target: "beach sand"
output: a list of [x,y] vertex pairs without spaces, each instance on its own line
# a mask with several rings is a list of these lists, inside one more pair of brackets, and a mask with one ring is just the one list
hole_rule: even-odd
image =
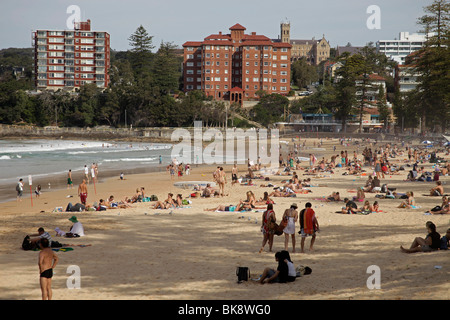
[[[54,229],[58,227],[67,231],[72,224],[68,219],[75,213],[51,211],[56,207],[66,207],[68,202],[77,203],[77,179],[73,190],[44,191],[39,199],[33,198],[33,207],[26,191],[22,202],[0,203],[0,263],[3,271],[0,275],[0,299],[40,300],[38,251],[23,251],[20,246],[25,235],[36,233],[39,227],[44,227],[58,242],[71,245],[74,251],[58,252],[59,262],[54,271],[53,284],[53,300],[108,300],[112,299],[193,300],[291,300],[314,299],[445,300],[449,299],[450,251],[408,254],[400,252],[400,244],[408,248],[415,237],[426,237],[426,221],[433,221],[442,236],[450,226],[450,215],[425,215],[424,212],[441,203],[440,197],[423,197],[434,183],[405,182],[406,174],[389,176],[382,181],[401,192],[414,191],[419,209],[397,209],[402,200],[379,199],[381,212],[367,215],[345,215],[336,213],[344,203],[329,203],[317,200],[339,190],[342,197],[355,195],[355,188],[364,185],[367,176],[342,175],[343,169],[336,169],[334,174],[325,174],[321,177],[303,175],[303,170],[297,170],[301,179],[311,177],[314,186],[309,194],[297,194],[297,198],[275,198],[274,210],[279,219],[293,201],[302,209],[307,201],[313,204],[320,226],[313,252],[308,251],[310,238],[306,240],[305,253],[300,253],[300,235],[296,236],[296,253],[290,253],[294,265],[310,266],[312,274],[297,278],[295,282],[286,284],[260,284],[252,280],[238,284],[236,274],[237,266],[249,267],[252,279],[258,277],[266,267],[277,268],[273,253],[284,248],[284,235],[275,237],[273,252],[268,252],[268,244],[263,253],[258,253],[261,246],[261,212],[206,212],[205,208],[234,204],[245,198],[245,191],[252,190],[259,199],[265,191],[272,192],[273,188],[259,186],[267,181],[255,180],[256,186],[231,185],[231,167],[225,166],[228,179],[226,190],[229,196],[212,198],[193,198],[187,208],[168,210],[151,210],[149,201],[138,203],[127,209],[116,209],[99,212],[81,212],[75,214],[84,227],[87,236],[73,239],[55,237]],[[174,187],[172,183],[180,181],[211,181],[213,167],[193,167],[190,175],[172,181],[166,172],[160,172],[126,175],[122,182],[117,176],[100,183],[89,185],[88,203],[114,195],[116,199],[133,196],[137,187],[145,187],[146,195],[156,194],[163,201],[169,192],[187,197],[192,191]],[[337,140],[324,140],[325,151],[313,148],[313,139],[308,139],[305,152],[322,153],[329,159],[333,145],[337,146],[335,154],[346,149],[353,155],[354,146],[342,147]],[[80,289],[68,289],[67,281],[72,274],[69,267],[74,265],[79,267],[81,278]],[[372,274],[370,266],[379,266],[381,289],[369,289],[367,283]],[[278,186],[288,176],[270,176],[270,182]],[[366,198],[372,202],[376,199],[374,193],[366,193]],[[245,173],[246,166],[240,166],[240,173]],[[442,182],[448,182],[450,177],[441,177]],[[373,167],[364,167],[370,174]],[[404,163],[406,155],[398,158]]]

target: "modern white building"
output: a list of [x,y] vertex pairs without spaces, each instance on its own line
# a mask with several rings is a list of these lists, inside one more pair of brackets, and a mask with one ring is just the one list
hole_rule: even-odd
[[419,34],[417,33],[411,34],[408,32],[399,32],[399,39],[389,40],[381,40],[377,41],[376,46],[378,52],[383,53],[389,58],[395,61],[400,64],[404,64],[405,60],[405,57],[415,51],[420,50],[429,37],[433,35],[432,33],[427,34]]

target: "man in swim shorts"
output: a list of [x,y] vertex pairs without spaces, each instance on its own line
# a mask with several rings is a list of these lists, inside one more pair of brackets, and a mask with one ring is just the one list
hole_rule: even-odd
[[87,189],[86,180],[83,180],[81,184],[80,184],[78,189],[78,193],[80,197],[80,200],[83,205],[86,205],[87,197],[87,193],[88,195]]
[[55,252],[49,247],[49,243],[48,239],[44,238],[40,241],[41,250],[39,254],[39,259],[38,263],[40,274],[40,284],[42,295],[42,300],[52,300],[52,292],[51,285],[53,274],[53,270],[57,264],[59,259]]

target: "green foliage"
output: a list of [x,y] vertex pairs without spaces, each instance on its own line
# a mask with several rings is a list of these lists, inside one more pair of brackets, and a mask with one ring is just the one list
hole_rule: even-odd
[[426,14],[418,19],[418,24],[423,27],[423,32],[432,32],[435,34],[428,38],[424,47],[415,54],[412,64],[415,65],[415,72],[419,75],[418,80],[419,84],[416,89],[408,93],[403,101],[396,100],[396,114],[406,111],[420,118],[421,130],[423,132],[427,126],[433,130],[440,126],[442,133],[446,131],[450,117],[449,97],[450,87],[450,77],[449,73],[450,67],[450,32],[449,23],[450,5],[448,1],[440,0],[435,0],[432,4],[424,8]]
[[296,61],[291,64],[291,73],[292,83],[293,83],[300,88],[304,88],[314,82],[318,81],[318,75],[316,67],[308,64],[304,58],[303,58]]
[[262,124],[262,125],[267,126],[273,123],[277,122],[282,121],[283,117],[285,111],[289,109],[289,100],[285,97],[281,95],[277,94],[264,94],[260,99],[257,105],[253,107],[252,112],[252,120]]

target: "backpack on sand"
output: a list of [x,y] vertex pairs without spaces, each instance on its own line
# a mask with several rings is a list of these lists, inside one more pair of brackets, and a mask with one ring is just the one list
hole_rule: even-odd
[[236,272],[237,278],[238,276],[238,281],[236,282],[240,283],[243,281],[248,281],[248,280],[250,277],[250,271],[248,267],[237,267]]

